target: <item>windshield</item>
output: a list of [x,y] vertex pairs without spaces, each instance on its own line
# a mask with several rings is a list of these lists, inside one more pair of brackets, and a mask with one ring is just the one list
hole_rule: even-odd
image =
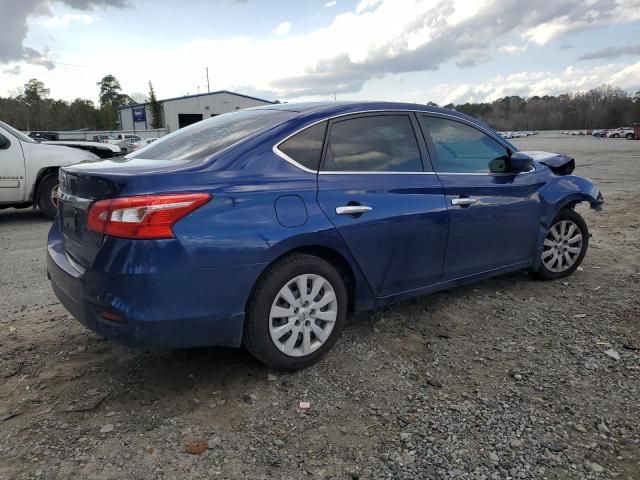
[[159,139],[137,152],[130,154],[127,158],[135,158],[157,160],[165,159],[188,160],[206,158],[243,139],[271,128],[297,115],[293,112],[272,110],[245,110],[220,115],[199,122],[179,130]]
[[30,143],[38,143],[38,142],[12,127],[1,121],[0,122],[0,126],[3,128],[9,133],[18,139],[25,142]]

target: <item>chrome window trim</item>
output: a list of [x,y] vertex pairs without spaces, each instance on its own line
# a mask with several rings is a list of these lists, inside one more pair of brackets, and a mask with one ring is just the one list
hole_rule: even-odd
[[318,172],[318,174],[327,175],[361,175],[365,174],[370,175],[370,174],[377,175],[436,175],[436,172],[414,171],[367,171],[363,172],[359,171],[325,171],[323,172]]
[[355,112],[349,112],[325,117],[297,130],[278,142],[271,147],[273,153],[294,166],[305,172],[322,175],[355,174],[365,175],[374,174],[400,174],[407,175],[411,174],[444,175],[518,175],[534,172],[535,168],[528,172],[512,173],[477,173],[424,171],[388,172],[354,171],[323,171],[310,169],[297,162],[279,149],[279,146],[293,136],[319,123],[347,116],[371,113],[408,113],[425,114],[434,116],[449,117],[455,120],[477,129],[488,135],[509,150],[510,148],[503,139],[495,135],[489,130],[457,116],[444,113],[419,110],[395,109],[391,108],[387,109],[366,110]]

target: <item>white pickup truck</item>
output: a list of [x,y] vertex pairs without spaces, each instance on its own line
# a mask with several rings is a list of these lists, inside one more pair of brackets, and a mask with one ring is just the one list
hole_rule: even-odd
[[92,142],[47,142],[39,143],[0,120],[0,209],[12,207],[17,208],[38,207],[44,215],[53,218],[57,212],[58,168],[78,163],[97,160],[118,155],[121,150],[116,146]]

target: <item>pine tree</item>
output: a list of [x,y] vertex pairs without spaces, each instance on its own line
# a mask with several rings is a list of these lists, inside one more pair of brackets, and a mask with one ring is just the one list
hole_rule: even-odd
[[156,97],[151,81],[149,81],[149,101],[151,113],[151,120],[150,124],[152,129],[158,129],[162,127],[162,123],[161,106]]

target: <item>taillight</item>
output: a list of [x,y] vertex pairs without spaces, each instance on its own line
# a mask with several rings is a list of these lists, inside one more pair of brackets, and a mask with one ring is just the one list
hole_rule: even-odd
[[103,200],[96,202],[90,209],[86,229],[117,237],[136,239],[148,239],[173,238],[174,234],[172,230],[173,225],[179,220],[206,203],[213,197],[207,193],[188,193],[182,194],[146,195]]

